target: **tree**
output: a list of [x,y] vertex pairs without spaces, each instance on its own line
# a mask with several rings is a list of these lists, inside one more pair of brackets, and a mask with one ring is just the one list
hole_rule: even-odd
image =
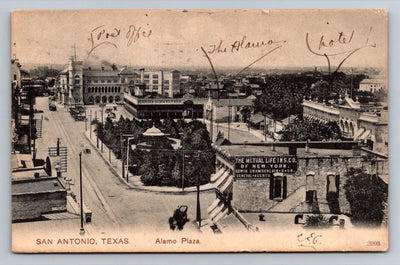
[[250,118],[251,112],[250,108],[247,106],[243,106],[245,107],[242,107],[240,111],[242,115],[243,119],[243,122],[246,123],[247,123],[249,118]]
[[314,120],[302,119],[304,120],[296,119],[292,123],[285,127],[281,132],[283,141],[289,141],[293,140],[300,141],[304,141],[308,140],[317,141],[333,139],[340,139],[341,135],[340,128],[336,122],[332,122],[324,123]]
[[384,203],[387,199],[388,191],[388,186],[376,175],[367,174],[360,169],[351,168],[348,173],[348,178],[344,186],[346,198],[350,204],[351,210],[351,219],[353,224],[358,225],[368,225],[377,226],[381,225],[384,215]]

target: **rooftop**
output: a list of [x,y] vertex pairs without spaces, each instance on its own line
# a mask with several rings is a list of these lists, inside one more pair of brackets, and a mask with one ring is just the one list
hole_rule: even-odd
[[19,180],[34,179],[35,177],[35,173],[38,173],[40,177],[49,177],[43,167],[39,167],[41,168],[36,168],[26,169],[15,171],[12,172],[12,180]]
[[58,179],[55,176],[54,178],[36,179],[34,179],[26,181],[14,181],[12,184],[12,194],[37,193],[48,192],[61,191],[65,190]]
[[146,130],[143,134],[143,136],[152,137],[158,137],[166,135],[161,131],[161,130],[157,128],[153,125],[154,126]]
[[[216,149],[224,154],[229,157],[242,156],[282,156],[289,155],[289,150],[288,146],[275,146],[274,148],[272,144],[268,145],[254,144],[249,145],[239,144],[234,144],[228,145],[217,146]],[[340,156],[353,157],[353,151],[351,147],[349,148],[320,148],[312,147],[312,143],[308,153],[305,148],[299,146],[297,149],[297,157],[313,157]]]
[[85,70],[85,72],[84,74],[89,77],[98,76],[102,77],[109,76],[118,77],[118,71],[108,70]]
[[387,81],[386,80],[382,78],[383,79],[377,79],[379,78],[374,79],[370,79],[366,78],[368,79],[364,79],[359,83],[362,84],[383,84]]

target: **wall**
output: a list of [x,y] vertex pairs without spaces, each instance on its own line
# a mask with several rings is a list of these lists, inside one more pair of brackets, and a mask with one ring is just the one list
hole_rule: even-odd
[[40,193],[36,193],[16,194],[12,195],[12,221],[32,219],[39,218],[42,213],[47,213],[53,211],[66,211],[67,200],[66,199],[67,193],[64,189],[64,191],[44,192]]
[[272,210],[271,207],[280,204],[279,209],[287,209],[283,211],[293,212],[306,208],[298,208],[299,205],[305,204],[306,173],[309,171],[315,171],[314,184],[314,188],[317,192],[318,204],[321,213],[328,213],[330,212],[328,203],[326,199],[327,187],[327,173],[332,172],[336,175],[340,175],[339,190],[339,196],[338,200],[341,213],[349,213],[350,208],[345,196],[344,185],[347,179],[346,174],[348,168],[352,167],[357,168],[362,167],[361,157],[353,157],[346,160],[342,158],[318,158],[314,157],[309,159],[299,158],[298,171],[294,174],[286,174],[287,178],[287,198],[280,202],[271,200],[269,196],[270,184],[270,179],[235,179],[233,185],[233,196],[232,205],[240,211],[261,212]]

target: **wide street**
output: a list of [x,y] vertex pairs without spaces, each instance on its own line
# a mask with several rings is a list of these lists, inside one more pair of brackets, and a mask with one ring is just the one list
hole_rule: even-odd
[[[83,194],[84,201],[94,213],[91,225],[92,230],[101,233],[114,229],[122,230],[129,229],[130,231],[147,229],[156,232],[169,231],[168,219],[178,205],[189,205],[188,218],[195,221],[196,193],[189,193],[184,195],[164,194],[130,189],[117,177],[113,174],[96,151],[92,150],[89,155],[82,152]],[[79,152],[90,145],[84,134],[85,130],[85,121],[74,121],[67,109],[57,104],[57,111],[49,111],[48,106],[49,98],[37,98],[35,108],[43,111],[43,137],[37,140],[38,158],[46,159],[48,147],[56,147],[57,137],[61,138],[61,146],[68,147],[68,172],[62,175],[73,180],[72,191],[79,196]],[[215,194],[211,192],[202,192],[200,197],[202,217],[207,218],[207,208],[215,198]],[[184,230],[194,230],[194,226],[190,223],[186,223]]]

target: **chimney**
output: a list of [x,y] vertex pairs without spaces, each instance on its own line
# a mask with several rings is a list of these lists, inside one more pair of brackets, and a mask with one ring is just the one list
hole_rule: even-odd
[[310,152],[309,148],[310,150],[309,146],[310,140],[308,140],[306,141],[305,152],[308,153]]
[[289,148],[289,155],[293,155],[296,156],[297,154],[297,147],[293,145],[290,145]]
[[144,83],[144,68],[141,68],[140,71],[140,82],[143,83]]

